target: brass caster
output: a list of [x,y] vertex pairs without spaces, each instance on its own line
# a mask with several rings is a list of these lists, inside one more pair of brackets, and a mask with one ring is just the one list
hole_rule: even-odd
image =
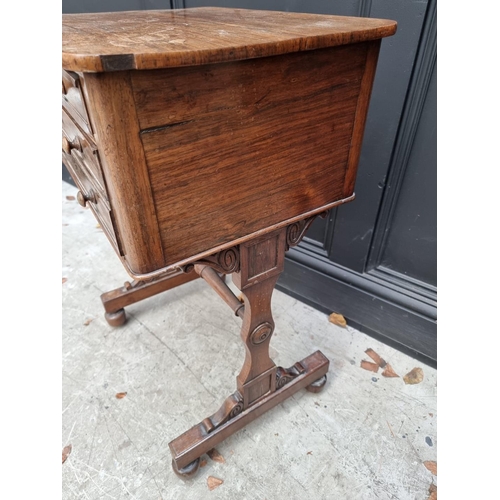
[[323,388],[326,383],[327,379],[327,375],[324,375],[324,376],[310,384],[309,386],[306,386],[306,388],[309,392],[316,393],[320,392]]
[[123,308],[111,313],[106,312],[104,316],[107,322],[110,326],[117,327],[123,325],[126,321],[126,316],[125,311]]
[[200,458],[197,458],[182,469],[178,469],[176,465],[174,460],[172,460],[172,467],[175,473],[180,477],[185,479],[194,476],[198,470],[200,465]]

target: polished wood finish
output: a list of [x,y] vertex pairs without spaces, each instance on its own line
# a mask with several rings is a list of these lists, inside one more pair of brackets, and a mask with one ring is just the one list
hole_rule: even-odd
[[[274,328],[270,298],[284,266],[285,251],[298,244],[315,217],[324,216],[329,209],[354,198],[354,183],[381,38],[395,33],[394,21],[231,9],[205,8],[181,10],[69,15],[63,17],[63,158],[81,191],[78,198],[82,204],[91,207],[131,276],[137,281],[102,296],[109,324],[119,325],[125,321],[124,306],[200,275],[242,320],[241,337],[247,353],[234,390],[218,411],[170,443],[175,473],[189,477],[199,468],[199,457],[222,440],[303,387],[314,393],[324,388],[329,362],[319,351],[288,368],[276,366],[268,352]],[[243,305],[218,275],[232,274],[235,285],[242,291]]]
[[[199,67],[137,72],[131,75],[145,155],[150,178],[166,265],[174,264],[184,258],[186,246],[195,254],[242,237],[351,195],[353,191],[343,194],[354,119],[365,111],[356,109],[371,42],[303,53],[288,54],[279,58],[268,58],[205,66],[201,72]],[[237,191],[227,191],[224,196],[213,195],[227,182],[240,187]]]
[[394,21],[365,18],[237,9],[225,9],[210,7],[179,10],[105,13],[93,14],[63,14],[63,42],[62,65],[67,70],[86,72],[96,72],[155,69],[180,66],[189,66],[265,57],[374,40],[393,35],[397,29]]

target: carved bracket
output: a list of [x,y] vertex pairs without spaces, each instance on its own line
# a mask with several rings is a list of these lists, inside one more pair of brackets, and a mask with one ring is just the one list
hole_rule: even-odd
[[204,419],[202,423],[207,433],[211,433],[219,427],[227,422],[243,411],[243,396],[237,391],[226,399],[220,409],[213,415]]
[[[230,274],[240,272],[240,250],[239,245],[223,250],[215,254],[193,262],[181,267],[182,271],[186,273],[192,272],[196,264],[209,266],[221,274]],[[304,236],[307,230],[317,217],[325,218],[328,212],[326,211],[293,223],[286,227],[286,239],[285,250],[288,251],[290,247],[298,245]]]
[[299,375],[304,373],[305,369],[301,363],[297,362],[291,367],[287,369],[280,367],[277,368],[276,377],[276,388],[279,389],[291,381]]
[[188,264],[181,269],[186,273],[191,272],[196,264],[205,265],[210,267],[221,274],[231,274],[240,270],[240,257],[239,246],[235,246],[221,251],[215,254]]
[[317,217],[325,218],[328,212],[328,210],[319,214],[314,215],[306,219],[301,220],[291,224],[287,226],[286,233],[286,250],[288,251],[290,247],[298,245],[304,236],[307,230],[316,218]]

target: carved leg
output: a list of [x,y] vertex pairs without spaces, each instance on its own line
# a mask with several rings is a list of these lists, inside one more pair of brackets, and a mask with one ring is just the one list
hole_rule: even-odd
[[124,286],[102,294],[101,298],[105,311],[105,320],[112,326],[122,326],[126,321],[126,317],[124,307],[135,303],[198,278],[197,273],[185,273],[181,271],[172,271],[159,278],[152,279],[147,281],[133,281],[132,283],[126,282]]
[[[287,369],[276,366],[269,356],[269,345],[274,328],[271,310],[271,298],[274,287],[284,265],[284,255],[289,246],[297,244],[311,221],[302,221],[302,226],[293,225],[242,244],[236,249],[229,249],[224,256],[220,254],[191,265],[188,269],[194,268],[209,283],[242,320],[241,336],[246,348],[246,355],[242,370],[237,378],[237,389],[224,403],[218,411],[169,443],[173,459],[172,464],[176,473],[185,476],[193,474],[197,469],[197,461],[202,454],[207,452],[230,435],[236,432],[268,410],[303,388],[316,392],[324,386],[330,362],[319,350]],[[244,295],[244,309],[238,308],[231,291],[219,283],[213,272],[207,272],[207,265],[220,272],[234,272],[233,281]],[[231,251],[231,259],[227,258]]]
[[285,230],[281,230],[240,246],[240,272],[233,274],[233,281],[243,294],[245,307],[241,335],[246,348],[246,355],[243,367],[237,378],[237,389],[243,397],[243,408],[246,409],[263,396],[276,390],[276,366],[269,356],[269,345],[274,328],[274,323],[271,310],[271,298],[274,288],[279,276],[283,270],[285,249]]

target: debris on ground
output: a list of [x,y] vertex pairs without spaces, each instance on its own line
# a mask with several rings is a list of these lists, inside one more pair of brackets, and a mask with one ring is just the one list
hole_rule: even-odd
[[433,484],[431,484],[431,486],[429,488],[429,493],[430,495],[427,500],[437,500],[437,486]]
[[207,461],[204,457],[203,459],[201,459],[200,463],[200,467],[205,467],[207,465]]
[[399,378],[399,376],[394,370],[391,365],[384,360],[380,355],[371,348],[368,348],[365,352],[375,363],[364,360],[361,361],[361,367],[365,369],[370,371],[377,372],[379,367],[385,370],[381,374],[387,378]]
[[220,479],[212,476],[209,476],[207,479],[207,484],[210,491],[211,491],[223,484],[223,480]]
[[391,426],[388,421],[386,421],[392,436],[395,438],[396,437],[393,431]]
[[62,277],[62,283],[63,285],[66,281],[67,283],[67,278],[66,277]]
[[127,392],[120,392],[118,393],[117,393],[115,397],[118,399],[123,399],[127,394]]
[[64,464],[70,454],[72,450],[72,445],[70,444],[66,446],[65,446],[62,451],[62,464]]
[[217,449],[213,448],[207,452],[207,454],[211,460],[212,460],[219,463],[225,463],[225,459],[224,458],[219,452]]
[[379,354],[375,352],[372,348],[368,348],[365,352],[380,368],[384,368],[387,364],[385,360],[381,358]]
[[389,378],[399,378],[399,375],[393,370],[392,366],[388,363],[387,363],[383,372],[382,371],[382,376]]
[[370,371],[377,373],[379,368],[378,364],[364,360],[362,360],[360,364],[361,368]]
[[342,327],[346,327],[347,325],[346,319],[345,319],[343,315],[336,313],[331,313],[329,316],[329,322]]
[[72,201],[75,200],[75,196],[69,195],[67,195],[66,198],[66,200]]
[[86,319],[83,324],[84,326],[88,326],[93,320],[93,318],[88,318],[90,319]]
[[424,377],[423,371],[421,368],[417,367],[415,368],[414,368],[403,377],[405,384],[414,385],[419,383],[423,381]]
[[437,462],[435,461],[424,461],[423,464],[434,476],[437,476]]

